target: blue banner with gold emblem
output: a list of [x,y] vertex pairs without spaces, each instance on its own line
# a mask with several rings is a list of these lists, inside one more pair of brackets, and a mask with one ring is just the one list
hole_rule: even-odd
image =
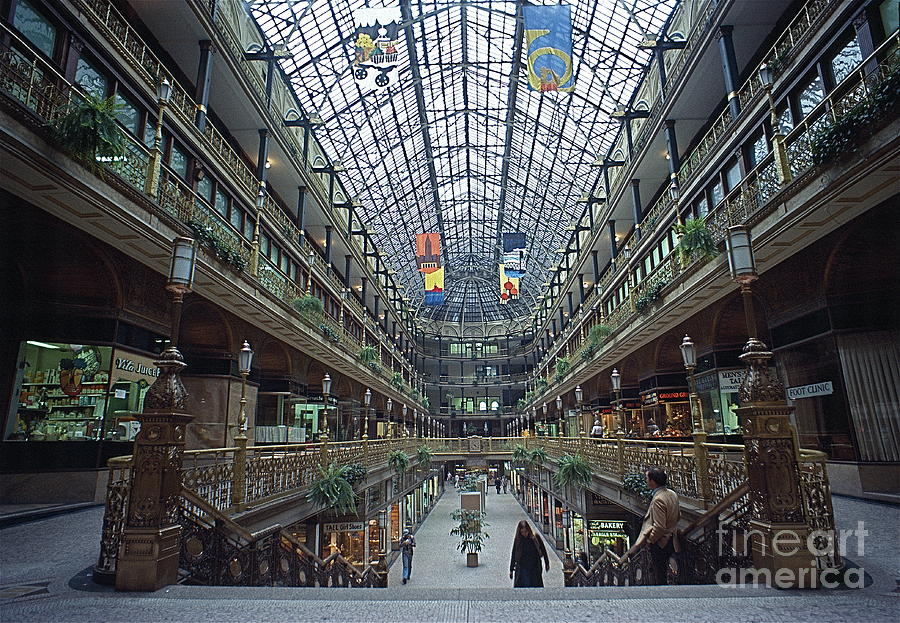
[[531,89],[539,92],[558,91],[568,92],[574,90],[574,78],[572,58],[572,35],[571,8],[567,5],[554,5],[550,6],[524,6],[523,11],[529,83]]

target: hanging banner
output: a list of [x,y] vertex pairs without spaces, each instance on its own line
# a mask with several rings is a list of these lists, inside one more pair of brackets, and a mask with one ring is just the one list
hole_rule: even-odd
[[399,7],[389,8],[359,8],[354,13],[354,23],[356,27],[356,34],[353,41],[354,45],[353,75],[360,87],[365,90],[380,90],[397,83],[400,54],[400,31],[401,11]]
[[438,268],[431,272],[425,274],[425,295],[424,304],[431,306],[441,306],[444,302],[444,268]]
[[441,258],[440,235],[436,233],[424,233],[416,235],[416,255],[417,269],[425,275],[425,305],[438,306],[444,304],[444,270],[441,266]]
[[504,264],[499,264],[500,290],[500,303],[505,304],[512,300],[517,300],[519,296],[520,281],[518,277],[510,277],[508,272],[504,269]]
[[514,278],[521,278],[525,272],[526,258],[526,238],[524,233],[502,233],[503,253],[502,258],[507,277]]
[[543,92],[554,91],[568,92],[574,90],[574,79],[572,59],[572,28],[570,7],[566,5],[553,5],[549,6],[524,6],[523,10],[529,84],[532,90]]

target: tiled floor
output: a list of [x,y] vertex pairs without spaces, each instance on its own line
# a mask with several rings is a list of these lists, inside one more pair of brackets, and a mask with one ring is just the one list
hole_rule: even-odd
[[[517,523],[522,519],[529,519],[511,493],[497,495],[493,488],[485,497],[486,520],[489,525],[484,530],[490,535],[479,557],[479,567],[471,568],[466,567],[466,556],[455,549],[459,537],[450,536],[449,531],[455,524],[450,518],[450,513],[459,507],[460,496],[451,486],[446,491],[415,535],[417,544],[414,554],[411,581],[406,586],[402,586],[402,564],[399,557],[390,569],[389,586],[404,588],[507,588],[513,586],[509,576],[510,557]],[[550,570],[544,573],[544,586],[549,587],[563,587],[562,566],[550,543],[545,541],[551,565]],[[540,530],[532,523],[533,530],[540,534]]]

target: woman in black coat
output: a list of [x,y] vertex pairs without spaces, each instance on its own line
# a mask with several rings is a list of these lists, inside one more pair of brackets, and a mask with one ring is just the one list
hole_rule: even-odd
[[518,523],[512,551],[510,567],[510,578],[514,579],[513,587],[543,587],[541,564],[541,557],[545,563],[545,567],[549,572],[549,559],[545,547],[541,538],[533,532],[527,520],[522,520]]

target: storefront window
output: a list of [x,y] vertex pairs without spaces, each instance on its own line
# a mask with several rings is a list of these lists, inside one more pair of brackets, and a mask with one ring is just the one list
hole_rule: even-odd
[[610,549],[619,556],[623,555],[630,546],[630,540],[625,530],[626,522],[619,520],[589,519],[588,524],[589,552],[591,560],[596,560],[606,549]]
[[649,391],[643,395],[643,421],[644,429],[643,434],[650,436],[677,437],[690,435],[692,428],[688,398],[690,393],[680,390],[661,390],[659,391]]
[[338,552],[349,562],[355,566],[362,568],[365,564],[365,523],[361,522],[349,522],[327,523],[322,525],[323,538],[320,556],[324,558]]
[[862,61],[862,53],[858,41],[853,36],[840,51],[832,58],[830,63],[833,79],[835,84],[839,83],[851,73]]
[[20,346],[21,376],[17,386],[18,400],[14,401],[5,440],[53,441],[90,440],[133,440],[139,427],[135,414],[141,412],[147,390],[158,375],[158,370],[150,357],[103,346],[27,341]]

